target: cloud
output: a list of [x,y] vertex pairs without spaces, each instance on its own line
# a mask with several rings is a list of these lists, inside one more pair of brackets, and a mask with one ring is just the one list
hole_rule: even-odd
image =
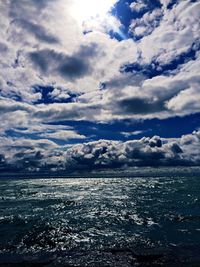
[[148,99],[136,97],[134,98],[128,98],[123,99],[118,103],[119,107],[119,111],[124,110],[125,113],[134,114],[150,114],[162,111],[164,110],[164,104],[160,101],[155,101]]
[[[138,1],[131,4],[132,7],[144,4],[147,9],[142,17],[134,20],[129,26],[140,32],[141,41],[129,38],[122,41],[110,38],[106,31],[97,30],[84,35],[81,27],[70,13],[70,1],[57,0],[36,2],[23,0],[19,3],[15,1],[8,1],[2,4],[1,48],[5,54],[1,59],[0,69],[2,75],[0,82],[2,89],[0,93],[3,97],[31,104],[39,103],[52,104],[47,106],[34,106],[30,115],[31,119],[46,118],[51,113],[50,120],[54,119],[63,120],[64,116],[69,119],[104,120],[109,120],[131,118],[160,118],[193,113],[199,110],[196,98],[191,99],[194,105],[179,105],[179,109],[174,107],[175,97],[178,97],[176,102],[183,103],[179,98],[187,98],[180,92],[189,88],[192,92],[196,92],[199,84],[199,75],[196,71],[199,67],[199,48],[198,43],[199,29],[198,14],[199,2],[179,2],[168,9],[169,1],[162,1],[162,8],[149,8],[149,2]],[[50,103],[44,99],[41,92],[34,90],[35,86],[46,87],[51,86],[54,90]],[[64,103],[77,102],[72,105],[53,105],[57,103]],[[42,9],[49,16],[43,16],[38,11]],[[99,89],[102,83],[106,84],[104,90]],[[70,92],[75,98],[68,97]],[[57,109],[59,113],[53,114]]]
[[130,4],[130,7],[132,11],[140,12],[145,10],[148,9],[148,5],[142,0],[138,0],[133,2]]
[[199,24],[199,12],[200,4],[198,1],[193,3],[189,1],[181,1],[176,5],[174,5],[172,9],[163,8],[164,14],[159,26],[153,31],[151,35],[144,37],[141,42],[140,47],[142,50],[143,57],[145,62],[151,62],[154,57],[160,63],[165,64],[170,61],[176,56],[185,52],[189,50],[194,43],[198,43],[198,37],[200,29]]
[[22,19],[15,19],[17,20],[13,20],[11,23],[15,25],[15,27],[21,27],[23,31],[24,30],[26,31],[31,35],[32,35],[37,39],[40,41],[45,42],[49,44],[54,44],[59,43],[59,39],[55,36],[54,36],[50,33],[48,33],[48,32],[44,27],[33,22]]
[[64,140],[65,141],[73,139],[83,139],[87,138],[83,135],[78,134],[77,132],[68,130],[66,131],[67,130],[63,131],[65,130],[61,130],[59,131],[48,133],[44,133],[39,135],[42,137],[44,137],[50,139]]
[[[171,139],[161,138],[158,136],[153,136],[152,138],[144,137],[138,140],[130,140],[125,142],[119,141],[100,140],[93,142],[79,144],[71,146],[60,146],[51,141],[45,140],[27,140],[29,139],[10,140],[2,137],[3,142],[1,142],[1,147],[0,166],[3,171],[9,166],[10,170],[14,170],[22,171],[27,170],[38,171],[53,170],[70,172],[80,170],[94,170],[104,168],[104,169],[125,167],[144,166],[198,166],[200,163],[199,148],[200,150],[200,132],[196,131],[191,134],[182,136],[181,138]],[[5,148],[9,146],[8,145],[13,147],[11,152]]]
[[194,112],[199,110],[200,96],[200,89],[199,85],[195,84],[190,88],[188,88],[182,91],[176,96],[170,100],[167,104],[168,108],[169,108],[176,111],[181,110],[187,111],[191,112],[191,110]]
[[[193,145],[181,147],[182,139],[174,141],[161,139],[161,138],[156,136],[152,138],[143,138],[139,140],[135,140],[126,142],[117,142],[102,140],[95,142],[80,145],[73,147],[68,151],[67,155],[67,159],[72,165],[71,161],[75,164],[76,168],[103,168],[110,168],[117,167],[125,165],[132,166],[144,166],[183,165],[187,164],[190,165],[194,165],[199,163],[199,157],[196,150],[196,157],[195,161],[191,160],[190,156],[192,152],[191,147]],[[191,136],[195,137],[198,133],[195,133]],[[198,148],[200,143],[198,138]]]
[[6,44],[2,43],[0,43],[0,52],[3,53],[7,52],[8,48]]
[[146,132],[147,131],[134,131],[132,132],[121,132],[121,135],[126,136],[124,137],[128,138],[132,136],[135,136],[140,135]]
[[[58,143],[73,140],[73,143],[96,139],[81,133],[72,127],[54,124],[62,124],[67,121],[85,121],[110,123],[116,120],[123,121],[129,119],[135,121],[156,118],[161,120],[165,118],[188,115],[200,112],[200,73],[200,47],[199,40],[200,32],[199,15],[200,5],[199,1],[178,1],[162,0],[156,6],[150,1],[133,1],[130,5],[134,19],[125,18],[128,25],[122,25],[118,12],[109,13],[108,17],[94,21],[88,20],[82,24],[70,13],[72,0],[19,0],[7,0],[0,3],[1,14],[0,25],[0,118],[1,129],[0,136],[2,142],[0,162],[0,168],[25,164],[27,169],[30,162],[31,168],[43,169],[47,166],[54,169],[64,169],[72,164],[74,168],[124,166],[125,163],[129,166],[143,165],[198,164],[199,134],[195,133],[188,135],[176,140],[167,140],[157,137],[125,142],[116,142],[104,140],[82,144],[73,147],[59,146]],[[141,135],[146,133],[132,132],[133,137],[136,133]],[[128,28],[126,35],[121,32]]]
[[92,56],[93,58],[97,52],[97,48],[95,44],[92,44],[87,47],[85,46],[80,47],[79,51],[78,51],[73,55],[69,56],[62,53],[56,52],[57,51],[47,49],[45,50],[31,52],[29,55],[31,60],[37,68],[38,67],[42,74],[53,75],[57,74],[67,79],[72,80],[80,78],[85,75],[92,72],[92,68],[89,60]]
[[[110,168],[128,165],[129,166],[168,166],[191,165],[198,165],[200,161],[199,155],[197,151],[200,145],[199,132],[196,132],[191,135],[183,136],[182,138],[174,140],[168,139],[163,139],[157,136],[150,138],[143,138],[139,140],[135,140],[124,142],[117,142],[104,140],[78,145],[73,147],[67,151],[66,155],[69,166],[74,164],[74,168]],[[185,138],[194,139],[189,145],[183,145],[184,140]],[[193,145],[195,148],[195,152],[193,152]]]
[[[158,27],[160,23],[161,19],[163,15],[163,11],[160,9],[158,8],[146,13],[141,17],[143,18],[133,19],[129,28],[130,33],[132,33],[134,39],[138,40],[139,39],[147,35],[150,35],[156,27]],[[142,7],[145,8],[145,6]]]

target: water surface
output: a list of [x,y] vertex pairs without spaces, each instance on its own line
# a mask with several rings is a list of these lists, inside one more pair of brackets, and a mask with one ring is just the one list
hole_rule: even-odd
[[200,266],[200,187],[198,175],[188,177],[171,175],[163,177],[115,178],[75,179],[22,179],[18,180],[6,179],[0,180],[0,266],[124,266]]

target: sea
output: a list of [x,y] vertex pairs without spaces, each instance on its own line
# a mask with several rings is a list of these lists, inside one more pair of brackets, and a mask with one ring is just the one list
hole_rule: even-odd
[[0,266],[5,267],[13,266],[28,267],[41,266],[50,267],[54,266],[79,267],[101,267],[116,266],[125,267],[138,266],[195,267],[200,266],[200,171],[192,169],[166,170],[152,169],[128,172],[114,172],[106,177],[106,173],[101,172],[95,177],[84,175],[84,177],[24,177],[0,177]]

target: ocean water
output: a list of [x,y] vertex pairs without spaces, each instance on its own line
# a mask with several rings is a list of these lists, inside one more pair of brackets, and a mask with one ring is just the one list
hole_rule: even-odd
[[134,266],[200,266],[200,176],[194,174],[188,177],[169,175],[160,177],[100,178],[87,178],[67,179],[63,178],[35,179],[0,179],[0,266],[72,266],[103,266],[119,266],[123,267]]

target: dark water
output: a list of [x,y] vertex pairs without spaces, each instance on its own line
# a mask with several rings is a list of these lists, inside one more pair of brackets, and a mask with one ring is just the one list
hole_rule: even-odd
[[12,180],[0,180],[0,266],[119,266],[123,267],[138,266],[200,266],[200,176],[187,177],[163,177],[90,179],[46,179]]

